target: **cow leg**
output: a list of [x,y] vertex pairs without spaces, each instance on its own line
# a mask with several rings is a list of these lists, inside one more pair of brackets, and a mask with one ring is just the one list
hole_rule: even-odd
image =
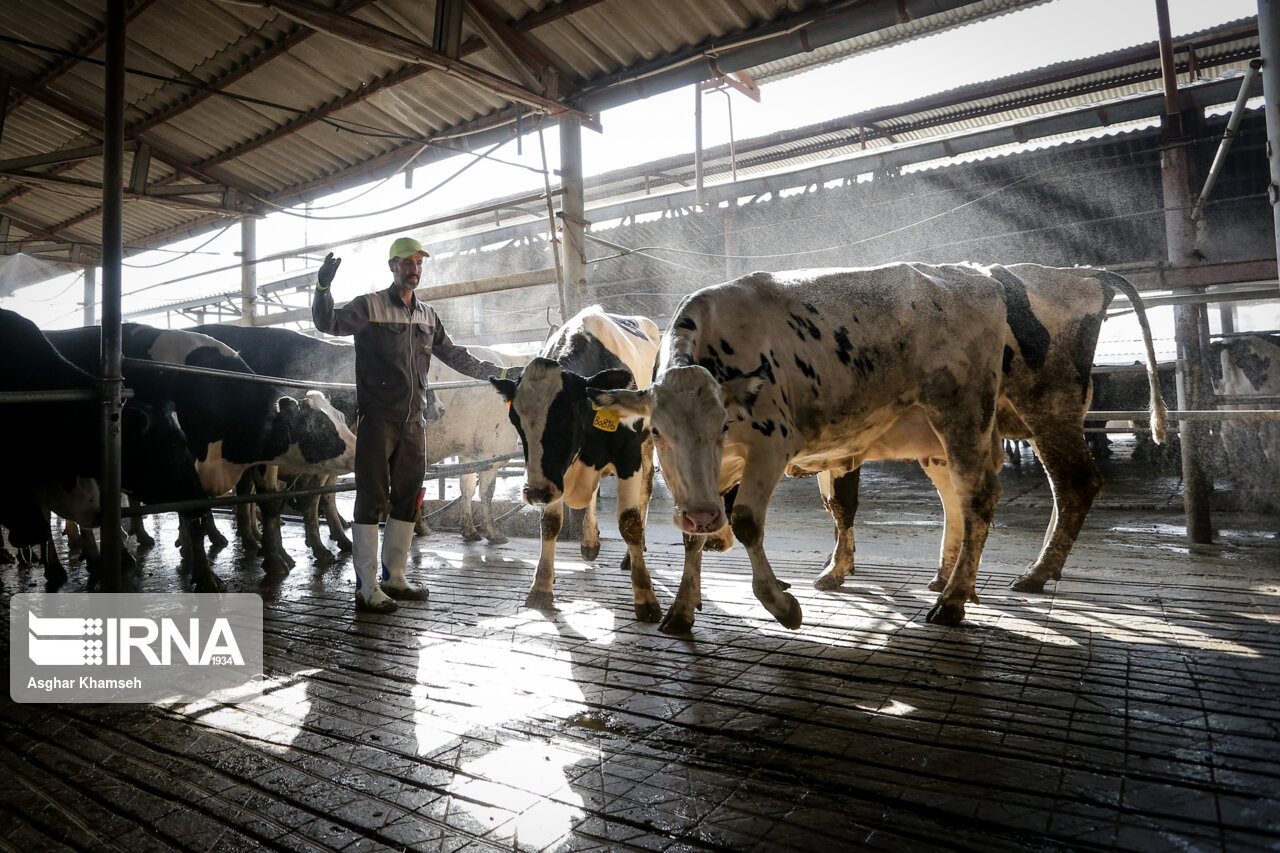
[[[145,516],[139,515],[129,517],[126,521],[124,527],[127,533],[134,537],[139,550],[145,550],[154,547],[155,541],[146,529],[145,522]],[[125,496],[129,506],[134,507],[139,506],[140,502],[129,496]]]
[[57,552],[56,546],[51,536],[41,546],[41,561],[44,567],[45,588],[47,592],[55,592],[67,582],[68,576]]
[[598,495],[598,480],[595,489],[586,505],[582,525],[582,530],[580,544],[580,552],[584,561],[590,562],[595,560],[599,555],[600,544],[597,509]]
[[525,606],[534,609],[549,609],[552,605],[553,597],[555,546],[563,521],[564,508],[562,503],[558,501],[543,507],[541,522],[541,550],[533,584],[526,598]]
[[0,544],[0,565],[11,565],[16,563],[16,559],[11,551],[6,547]]
[[769,500],[781,479],[785,468],[785,459],[780,458],[775,462],[760,461],[753,469],[746,470],[730,519],[734,534],[747,551],[752,567],[752,590],[757,598],[781,625],[790,629],[798,629],[802,622],[802,612],[798,601],[786,590],[790,585],[778,580],[763,550],[763,533]]
[[618,480],[617,520],[620,533],[627,547],[627,555],[623,562],[623,568],[629,568],[633,590],[634,611],[639,621],[656,623],[662,619],[662,610],[657,600],[644,559],[646,518],[649,498],[645,474],[641,471],[631,477]]
[[[262,547],[262,536],[258,530],[256,509],[253,503],[235,504],[234,513],[237,535],[246,552]],[[247,496],[254,492],[255,481],[261,476],[255,466],[245,470],[235,488],[236,496]]]
[[[942,440],[957,504],[961,511],[960,529],[961,541],[954,568],[936,603],[927,613],[926,622],[955,626],[963,620],[965,602],[977,602],[976,589],[977,570],[1001,492],[998,471],[1001,464],[1000,437],[994,430],[994,418],[981,426],[986,430],[975,437],[971,431],[976,425],[959,417],[952,410],[943,414],[931,413],[930,420]],[[976,401],[967,411],[981,411]]]
[[[350,551],[352,546],[351,540],[346,532],[347,524],[342,517],[338,509],[336,496],[333,492],[321,496],[329,532],[329,538],[338,546],[340,551]],[[325,486],[336,484],[337,478],[331,475],[324,482]]]
[[306,544],[310,549],[315,560],[324,563],[331,562],[334,556],[323,543],[320,535],[319,522],[319,514],[320,496],[317,495],[302,501],[302,514],[303,518]]
[[460,475],[459,480],[460,495],[461,531],[462,539],[467,542],[479,541],[483,536],[476,528],[472,503],[472,498],[477,486],[477,476],[473,473]]
[[263,472],[254,474],[254,485],[260,497],[258,504],[262,519],[261,549],[262,565],[265,574],[274,575],[287,573],[295,563],[283,548],[281,516],[284,502],[277,477],[277,468],[269,465]]
[[1104,479],[1089,453],[1081,428],[1028,421],[1035,435],[1032,444],[1049,480],[1053,494],[1054,509],[1040,554],[1028,570],[1013,582],[1012,589],[1022,592],[1042,592],[1047,580],[1060,580],[1062,568],[1081,529],[1094,499],[1100,490]]
[[212,528],[211,511],[205,510],[185,515],[180,513],[178,529],[179,535],[178,540],[183,564],[189,572],[195,592],[226,592],[226,586],[213,571],[204,546],[207,531]]
[[427,536],[431,534],[431,530],[426,520],[420,504],[415,511],[414,520],[414,536]]
[[497,529],[493,516],[493,510],[492,503],[499,472],[502,466],[500,464],[478,474],[478,489],[480,494],[481,510],[481,527],[487,540],[493,544],[498,545],[504,544],[510,540]]
[[858,503],[858,491],[860,480],[860,468],[856,468],[834,478],[830,472],[820,472],[817,477],[824,504],[834,521],[835,533],[835,545],[820,574],[813,583],[816,589],[830,591],[842,587],[847,575],[853,574],[855,550],[853,525]]
[[939,557],[939,567],[934,579],[927,586],[932,591],[942,593],[953,572],[962,543],[963,513],[959,505],[948,466],[944,460],[919,459],[921,466],[934,485],[942,502],[944,530]]
[[202,522],[203,527],[201,541],[207,536],[211,550],[219,550],[227,546],[228,541],[224,534],[220,531],[215,522],[212,510],[210,509],[204,511]]
[[69,520],[64,520],[63,525],[63,530],[67,543],[67,556],[68,562],[73,562],[78,558],[86,558],[83,548],[81,530],[80,526],[76,523]]
[[694,622],[694,611],[702,608],[700,584],[700,574],[702,555],[704,548],[703,536],[684,534],[684,562],[681,582],[675,599],[659,626],[661,633],[681,635],[690,633]]

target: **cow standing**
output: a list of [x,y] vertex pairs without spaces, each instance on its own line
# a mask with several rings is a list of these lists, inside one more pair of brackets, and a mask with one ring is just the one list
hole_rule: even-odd
[[542,546],[533,585],[527,597],[526,607],[550,607],[553,597],[555,543],[563,521],[563,505],[586,510],[581,547],[583,559],[592,561],[599,552],[599,536],[595,508],[600,479],[612,473],[618,477],[618,526],[628,550],[621,567],[631,573],[636,618],[656,623],[662,616],[643,557],[645,520],[652,489],[652,441],[644,417],[619,417],[615,411],[593,409],[586,387],[647,387],[652,371],[659,335],[656,324],[646,318],[608,314],[599,306],[591,306],[578,313],[555,332],[525,369],[518,382],[494,378],[490,381],[509,406],[509,417],[523,443],[527,477],[523,492],[526,502],[543,507],[541,527]]
[[[981,268],[1004,297],[1004,354],[996,428],[1005,439],[1029,439],[1051,484],[1053,508],[1041,551],[1029,568],[1011,584],[1016,591],[1041,592],[1046,582],[1057,579],[1104,479],[1084,440],[1084,415],[1090,407],[1091,374],[1098,338],[1108,307],[1117,293],[1124,293],[1138,318],[1145,345],[1145,392],[1149,400],[1153,439],[1163,443],[1166,427],[1166,412],[1149,324],[1141,298],[1132,284],[1114,273],[1085,267],[1055,268],[1029,264]],[[939,570],[929,589],[940,591],[945,587],[960,548],[959,511],[945,468],[947,460],[936,440],[931,447],[920,412],[909,412],[863,460],[917,458],[943,501],[945,526]],[[837,589],[853,569],[853,519],[857,505],[857,470],[824,472],[818,476],[824,500],[836,523],[836,546],[814,585],[820,589]]]
[[[750,556],[755,596],[782,625],[795,629],[802,623],[801,607],[776,576],[762,548],[767,503],[784,473],[850,472],[860,466],[867,451],[913,407],[918,407],[943,449],[959,515],[960,548],[950,579],[927,617],[930,622],[957,624],[974,594],[978,564],[999,496],[1000,442],[995,428],[1004,354],[1005,299],[986,274],[971,267],[900,264],[867,270],[758,273],[698,291],[682,301],[663,339],[653,387],[643,390],[591,390],[591,400],[625,415],[649,417],[655,449],[676,505],[674,522],[685,534],[685,570],[677,597],[660,628],[667,633],[687,633],[701,604],[700,575],[703,540],[729,523]],[[720,495],[739,486],[728,518]]]

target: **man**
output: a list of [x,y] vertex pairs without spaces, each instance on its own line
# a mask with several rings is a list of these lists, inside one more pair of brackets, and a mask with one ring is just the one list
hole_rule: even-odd
[[[319,271],[312,309],[315,328],[331,335],[355,335],[358,421],[355,468],[356,496],[353,523],[353,561],[356,572],[356,610],[386,613],[396,610],[396,599],[426,600],[427,589],[411,586],[404,575],[414,527],[413,520],[426,468],[424,408],[427,396],[427,371],[434,354],[455,370],[478,379],[508,375],[513,372],[471,356],[464,347],[452,343],[434,310],[415,296],[426,252],[417,240],[402,236],[391,245],[388,267],[392,276],[392,286],[379,292],[361,295],[337,310],[330,289],[341,260],[328,253]],[[378,521],[386,514],[381,561],[381,585],[377,573]]]

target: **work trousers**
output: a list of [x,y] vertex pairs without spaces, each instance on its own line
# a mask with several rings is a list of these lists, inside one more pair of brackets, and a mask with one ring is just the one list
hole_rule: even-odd
[[404,422],[386,420],[371,416],[363,416],[358,420],[355,463],[356,498],[353,521],[358,524],[377,524],[384,514],[401,521],[413,521],[426,469],[426,443],[424,423],[420,417]]

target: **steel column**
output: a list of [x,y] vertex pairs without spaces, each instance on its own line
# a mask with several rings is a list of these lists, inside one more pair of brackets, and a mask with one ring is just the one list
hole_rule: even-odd
[[123,181],[125,53],[125,0],[108,0],[106,27],[106,66],[104,72],[104,111],[102,191],[102,315],[101,336],[103,455],[101,490],[102,510],[101,547],[104,591],[114,592],[122,590],[121,565],[122,535],[121,526],[121,452],[120,431],[122,379],[121,368],[121,308],[123,241]]
[[559,120],[561,156],[561,179],[564,192],[561,209],[563,236],[564,275],[566,286],[566,309],[571,315],[584,307],[587,290],[584,233],[586,224],[581,141],[581,121],[575,116],[565,116]]
[[1262,59],[1262,75],[1265,98],[1265,117],[1268,141],[1267,148],[1270,170],[1269,199],[1272,206],[1276,240],[1277,258],[1280,258],[1280,9],[1276,8],[1280,0],[1259,0],[1258,32]]
[[258,296],[256,274],[256,223],[254,218],[246,216],[241,218],[241,309],[240,326],[251,326],[255,324],[256,301]]

